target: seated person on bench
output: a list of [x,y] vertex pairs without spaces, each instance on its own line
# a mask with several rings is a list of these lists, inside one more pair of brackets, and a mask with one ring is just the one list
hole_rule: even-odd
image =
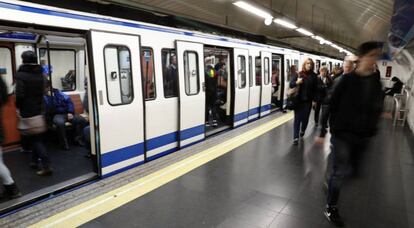
[[58,132],[59,140],[65,150],[69,150],[69,145],[66,133],[66,122],[71,123],[75,131],[74,141],[79,144],[83,145],[82,136],[82,129],[87,125],[87,121],[82,117],[74,113],[74,106],[69,96],[63,93],[57,89],[53,89],[52,95],[51,92],[50,81],[47,81],[45,88],[46,95],[44,97],[46,108],[46,115],[47,119],[52,121],[56,125]]

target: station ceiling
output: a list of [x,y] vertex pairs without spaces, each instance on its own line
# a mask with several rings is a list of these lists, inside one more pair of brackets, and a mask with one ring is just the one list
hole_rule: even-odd
[[[390,22],[393,10],[393,0],[244,0],[269,12],[275,17],[284,17],[309,30],[318,35],[352,51],[359,43],[369,40],[376,40],[385,41],[390,27]],[[270,42],[282,42],[297,48],[325,53],[332,56],[342,57],[343,53],[327,45],[321,45],[315,40],[300,34],[294,30],[286,29],[273,23],[271,26],[266,26],[263,19],[239,8],[232,4],[236,0],[119,0],[108,0],[102,1],[90,0],[95,2],[119,4],[140,8],[171,15],[176,15],[202,22],[220,26],[267,37]]]

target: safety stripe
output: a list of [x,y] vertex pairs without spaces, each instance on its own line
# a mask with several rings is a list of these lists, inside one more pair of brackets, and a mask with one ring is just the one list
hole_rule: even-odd
[[101,154],[101,163],[102,167],[110,166],[115,164],[144,154],[144,144],[142,143],[138,143],[140,144],[137,144],[126,147],[119,149],[106,153]]

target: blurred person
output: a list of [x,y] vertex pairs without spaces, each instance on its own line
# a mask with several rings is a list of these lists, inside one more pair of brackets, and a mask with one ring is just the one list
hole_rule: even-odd
[[[328,75],[328,71],[327,67],[324,66],[320,68],[320,75],[318,76],[317,85],[317,90],[315,112],[315,126],[317,127],[320,122],[321,124],[321,128],[326,130],[327,128],[327,123],[328,119],[326,115],[327,115],[328,108],[327,103],[328,103],[327,98],[328,91],[330,90],[332,84],[332,80],[330,76]],[[322,115],[320,119],[319,117],[320,111],[322,108]]]
[[[1,146],[4,141],[4,135],[2,123],[0,120],[0,178],[2,181],[4,188],[3,197],[11,198],[11,199],[19,197],[22,195],[17,186],[11,175],[10,171],[4,163],[2,147]],[[3,80],[1,76],[0,78],[0,110],[6,104],[8,100],[7,87],[4,81]],[[0,116],[1,118],[1,113]]]
[[53,124],[55,124],[57,128],[59,136],[59,139],[63,147],[63,149],[68,150],[70,149],[69,144],[67,137],[66,131],[66,127],[65,122],[71,122],[75,130],[75,134],[74,141],[80,145],[84,144],[79,140],[82,140],[82,129],[87,125],[88,121],[84,118],[79,115],[75,114],[74,105],[69,96],[65,94],[59,90],[55,88],[51,89],[50,81],[46,81],[45,92],[44,100],[46,108],[46,114],[49,120],[52,120]]
[[297,88],[296,103],[294,109],[294,137],[293,144],[298,146],[299,137],[303,137],[305,134],[309,119],[309,117],[312,107],[317,89],[317,77],[314,71],[314,63],[312,59],[308,58],[303,62],[301,73],[300,71],[298,75],[294,76],[290,82],[290,88]]
[[399,94],[403,91],[402,90],[404,84],[401,81],[401,80],[396,77],[393,77],[391,80],[393,83],[392,87],[389,87],[385,88],[385,95],[392,96],[394,96],[394,94]]
[[218,101],[217,91],[218,85],[217,74],[213,67],[214,66],[208,65],[205,70],[206,92],[206,109],[207,107],[206,116],[206,126],[211,126],[211,125],[215,127],[218,126],[218,122],[219,118],[218,113],[218,105],[217,101]]
[[380,56],[381,52],[382,43],[372,41],[361,44],[358,48],[358,59],[356,69],[342,76],[340,80],[335,86],[332,92],[329,102],[331,140],[332,158],[332,169],[329,176],[327,202],[324,214],[329,221],[338,226],[343,226],[344,222],[339,214],[337,206],[342,183],[350,168],[353,170],[353,174],[357,174],[358,163],[362,154],[366,151],[369,141],[375,134],[377,129],[377,125],[382,109],[381,83],[374,69],[374,65]]
[[[19,67],[16,76],[16,106],[19,111],[19,114],[21,118],[21,123],[26,117],[27,119],[39,117],[44,118],[43,101],[43,96],[45,79],[43,75],[42,67],[37,62],[37,55],[32,51],[26,51],[21,54],[23,64]],[[42,135],[44,133],[29,134],[29,135],[22,133],[21,128],[20,130],[26,145],[32,149],[32,161],[29,165],[35,169],[39,169],[38,163],[40,159],[41,166],[37,174],[41,176],[44,176],[52,174],[52,170],[50,166],[50,160],[43,142]],[[25,127],[30,128],[30,125]]]

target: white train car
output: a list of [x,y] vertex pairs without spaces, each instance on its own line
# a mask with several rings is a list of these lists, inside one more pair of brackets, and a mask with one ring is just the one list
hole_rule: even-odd
[[[209,135],[224,129],[236,127],[265,116],[283,106],[289,81],[290,66],[295,65],[299,71],[304,57],[309,56],[315,60],[324,61],[327,57],[312,55],[293,50],[236,39],[115,18],[108,17],[17,1],[0,1],[0,28],[6,35],[0,37],[0,47],[7,46],[15,57],[10,56],[10,61],[15,69],[20,64],[19,55],[26,50],[34,50],[38,52],[40,61],[48,59],[55,69],[51,78],[53,87],[63,90],[68,94],[82,96],[87,93],[90,127],[91,153],[96,156],[97,175],[101,177],[109,176],[199,142]],[[221,95],[219,107],[215,114],[219,116],[212,122],[218,126],[209,126],[212,108],[209,94],[211,89]],[[76,71],[76,80],[68,86],[63,75],[70,70]],[[7,78],[10,87],[14,86],[11,73]],[[216,84],[210,85],[209,77],[217,77]],[[84,80],[88,82],[85,87]]]

